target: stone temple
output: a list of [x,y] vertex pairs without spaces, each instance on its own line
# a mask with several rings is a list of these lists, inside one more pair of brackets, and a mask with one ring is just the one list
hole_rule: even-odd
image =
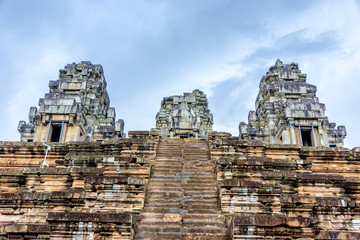
[[165,97],[156,116],[156,126],[149,131],[129,131],[127,137],[123,134],[124,121],[120,120],[115,121],[115,110],[111,108],[102,66],[86,62],[70,64],[60,71],[59,79],[49,83],[50,91],[39,102],[39,109],[30,107],[29,122],[19,121],[20,142],[0,142],[0,240],[11,239],[184,239],[285,239],[360,239],[360,148],[347,149],[343,147],[346,132],[345,127],[330,123],[325,113],[325,107],[316,96],[316,87],[306,83],[306,75],[301,73],[297,64],[283,64],[279,59],[261,81],[254,111],[250,111],[248,123],[239,123],[240,136],[233,136],[229,133],[215,131],[206,95],[199,90],[175,96]]
[[49,93],[39,100],[39,110],[35,107],[30,107],[29,118],[29,123],[22,121],[19,122],[18,129],[21,135],[21,141],[30,142],[59,142],[82,141],[92,141],[119,138],[123,137],[124,122],[122,119],[115,121],[115,109],[110,107],[110,100],[106,88],[107,86],[101,65],[93,65],[89,62],[85,62],[69,64],[59,71],[59,80],[49,82]]
[[309,146],[342,147],[346,132],[345,126],[339,126],[335,129],[336,123],[330,123],[325,113],[325,105],[319,102],[319,100],[316,96],[316,86],[306,83],[306,74],[302,74],[295,62],[285,66],[280,60],[277,60],[274,66],[271,67],[267,73],[261,80],[259,87],[259,92],[256,101],[256,111],[250,111],[248,117],[248,123],[241,122],[239,126],[240,138],[249,141],[256,141],[274,144],[294,144],[304,146]]
[[160,130],[161,134],[161,137],[165,138],[180,137],[190,137],[206,139],[208,135],[208,133],[212,131],[213,117],[208,108],[208,102],[205,94],[197,89],[190,93],[186,93],[182,96],[173,96],[164,98],[161,103],[161,108],[156,117],[156,129]]

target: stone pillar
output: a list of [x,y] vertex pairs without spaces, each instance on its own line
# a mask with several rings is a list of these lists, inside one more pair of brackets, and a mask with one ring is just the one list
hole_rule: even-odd
[[327,129],[324,130],[322,124],[323,120],[319,120],[318,122],[318,126],[319,138],[320,139],[319,142],[319,146],[322,146],[329,147],[328,135],[327,134]]
[[290,134],[291,140],[291,144],[297,144],[297,142],[295,130],[293,126],[294,126],[294,120],[289,120]]
[[282,142],[283,140],[282,144],[291,144],[291,138],[289,133],[289,129],[284,129],[282,133]]
[[268,122],[268,126],[270,134],[270,144],[277,144],[277,140],[275,134],[275,116],[272,114],[268,114],[267,118]]

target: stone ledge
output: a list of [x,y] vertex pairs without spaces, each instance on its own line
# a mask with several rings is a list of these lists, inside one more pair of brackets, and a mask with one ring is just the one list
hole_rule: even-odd
[[19,200],[24,201],[33,201],[35,200],[40,201],[60,199],[84,199],[86,194],[85,190],[66,190],[68,191],[64,191],[42,192],[36,192],[32,193],[32,192],[10,193],[0,193],[0,203],[10,203],[11,201],[15,201]]
[[297,172],[296,175],[297,179],[301,180],[300,181],[319,182],[343,182],[346,180],[344,176],[333,174],[317,174],[301,172]]
[[56,221],[57,222],[80,222],[78,221],[85,222],[98,222],[119,223],[126,223],[131,224],[131,214],[125,213],[92,213],[72,212],[50,212],[47,216],[47,221],[52,222]]
[[117,184],[122,183],[127,184],[128,182],[128,177],[126,176],[116,176],[118,177],[112,176],[87,176],[89,177],[85,177],[85,183],[89,183],[94,185],[107,184]]
[[48,233],[50,232],[47,224],[10,224],[5,226],[5,232],[8,233]]
[[290,227],[306,227],[310,225],[313,221],[313,218],[297,217],[276,216],[268,215],[255,215],[253,216],[235,216],[234,219],[234,225],[237,226],[250,226],[269,227],[273,227],[282,225],[286,225]]
[[221,182],[221,186],[232,187],[245,187],[258,188],[262,186],[262,182],[260,181],[243,180],[237,179],[227,179],[229,180],[224,180]]
[[45,175],[66,175],[70,174],[70,169],[66,168],[24,168],[23,170],[23,174],[26,175],[34,175],[38,174]]

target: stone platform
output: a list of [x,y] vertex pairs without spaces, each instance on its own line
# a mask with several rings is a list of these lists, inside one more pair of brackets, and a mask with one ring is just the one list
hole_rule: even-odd
[[54,149],[48,153],[49,168],[40,168],[40,162],[44,157],[43,145],[36,143],[0,142],[0,239],[360,239],[360,149],[316,147],[300,147],[293,145],[271,145],[246,142],[222,133],[211,133],[208,140],[186,139],[159,139],[158,135],[147,132],[130,132],[130,138],[111,141],[93,142],[56,143]]

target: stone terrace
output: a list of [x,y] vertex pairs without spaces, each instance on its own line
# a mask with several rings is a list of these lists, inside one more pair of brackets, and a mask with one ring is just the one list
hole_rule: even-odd
[[353,149],[317,147],[298,147],[294,145],[270,145],[246,142],[222,133],[211,133],[208,140],[184,139],[158,139],[158,135],[147,132],[131,132],[128,139],[87,143],[79,142],[55,145],[55,149],[50,151],[47,160],[51,166],[40,169],[40,162],[44,157],[43,145],[35,143],[0,142],[1,189],[0,198],[0,239],[228,239],[360,239],[360,148]]

